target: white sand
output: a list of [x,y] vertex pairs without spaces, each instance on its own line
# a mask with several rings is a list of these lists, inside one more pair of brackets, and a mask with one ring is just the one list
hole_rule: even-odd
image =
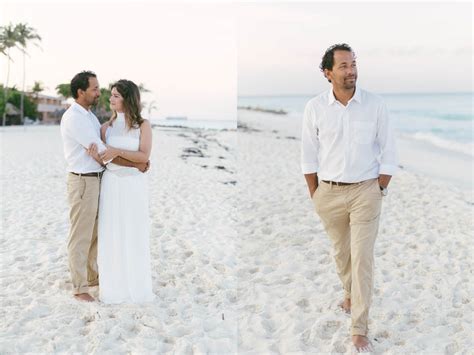
[[[1,267],[0,352],[158,353],[173,352],[177,354],[232,353],[342,353],[349,350],[349,318],[336,309],[343,292],[336,276],[329,240],[313,210],[299,165],[299,124],[274,115],[240,112],[240,122],[262,131],[212,132],[155,128],[150,176],[152,228],[153,285],[158,301],[148,305],[112,305],[78,303],[71,298],[66,249],[68,225],[65,166],[58,127],[6,128],[2,133],[2,237],[0,241]],[[371,314],[370,335],[378,352],[389,354],[424,353],[468,353],[472,348],[472,291],[468,286],[472,272],[472,229],[473,205],[471,195],[456,187],[403,169],[394,180],[384,206],[380,232],[376,245],[375,294]],[[206,157],[181,157],[185,148],[200,148]]]
[[[287,353],[342,353],[350,350],[350,318],[338,310],[337,305],[343,295],[335,270],[330,243],[313,208],[299,164],[300,140],[300,123],[274,115],[239,111],[239,123],[262,130],[238,136],[238,204],[242,222],[239,226],[239,248],[238,275],[240,315],[239,331],[240,351]],[[443,182],[410,173],[404,169],[394,178],[389,195],[385,198],[380,231],[376,244],[375,293],[371,311],[370,336],[378,352],[389,354],[469,353],[472,348],[472,294],[469,283],[472,272],[472,228],[473,204],[463,191]]]
[[[232,213],[231,197],[236,187],[226,183],[235,179],[235,132],[202,132],[190,130],[154,129],[154,143],[150,175],[152,231],[151,244],[154,292],[158,295],[156,303],[145,305],[111,305],[80,303],[72,299],[67,259],[68,208],[66,192],[66,176],[59,127],[8,128],[2,132],[2,184],[5,188],[2,197],[3,229],[0,243],[1,265],[0,353],[47,352],[114,353],[133,352],[137,353],[174,351],[178,354],[216,352],[231,353],[237,350],[237,319],[230,306],[236,301],[236,280],[231,271],[235,266],[235,228]],[[198,146],[207,157],[180,159],[183,149]],[[225,166],[226,170],[218,169],[214,166]]]

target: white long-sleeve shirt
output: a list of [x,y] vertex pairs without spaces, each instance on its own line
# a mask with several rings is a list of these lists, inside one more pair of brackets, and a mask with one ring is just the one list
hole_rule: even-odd
[[67,164],[67,171],[77,173],[101,172],[105,169],[93,158],[87,154],[87,149],[91,143],[95,143],[98,147],[99,154],[107,149],[100,138],[100,124],[96,116],[89,110],[74,102],[66,111],[62,117],[60,126],[64,149],[64,153]]
[[398,161],[395,138],[389,117],[387,107],[381,98],[357,87],[355,93],[346,106],[342,105],[334,96],[332,89],[317,96],[309,101],[305,108],[302,129],[301,165],[303,174],[318,173],[319,180],[325,180],[351,183],[376,178],[381,174],[394,175],[398,168]]

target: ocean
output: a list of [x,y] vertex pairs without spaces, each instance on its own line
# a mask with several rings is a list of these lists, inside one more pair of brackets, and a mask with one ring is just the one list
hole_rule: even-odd
[[[453,93],[441,94],[437,93],[415,94],[404,94],[379,94],[385,100],[397,131],[401,135],[418,140],[424,141],[432,145],[474,157],[474,126],[473,103],[474,93]],[[238,98],[238,106],[250,106],[276,110],[282,109],[288,112],[287,119],[302,119],[304,108],[308,100],[316,95],[310,96],[242,96]]]
[[167,126],[174,127],[178,126],[190,128],[206,129],[217,130],[233,130],[237,129],[237,121],[225,120],[193,120],[195,119],[181,120],[174,119],[164,120],[152,119],[150,123],[155,124],[162,126]]

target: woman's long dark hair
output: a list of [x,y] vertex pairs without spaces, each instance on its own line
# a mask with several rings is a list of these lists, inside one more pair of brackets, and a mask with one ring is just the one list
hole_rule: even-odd
[[[119,92],[123,99],[123,108],[126,120],[130,128],[139,128],[144,120],[141,115],[141,111],[140,92],[138,86],[130,80],[121,79],[110,86],[110,91],[114,88]],[[117,116],[117,112],[113,110],[113,114],[110,120],[111,125]]]

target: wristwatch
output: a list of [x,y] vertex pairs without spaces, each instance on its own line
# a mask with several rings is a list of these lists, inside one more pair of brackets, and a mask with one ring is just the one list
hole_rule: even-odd
[[381,192],[382,196],[387,196],[388,192],[388,188],[380,186],[379,185]]

